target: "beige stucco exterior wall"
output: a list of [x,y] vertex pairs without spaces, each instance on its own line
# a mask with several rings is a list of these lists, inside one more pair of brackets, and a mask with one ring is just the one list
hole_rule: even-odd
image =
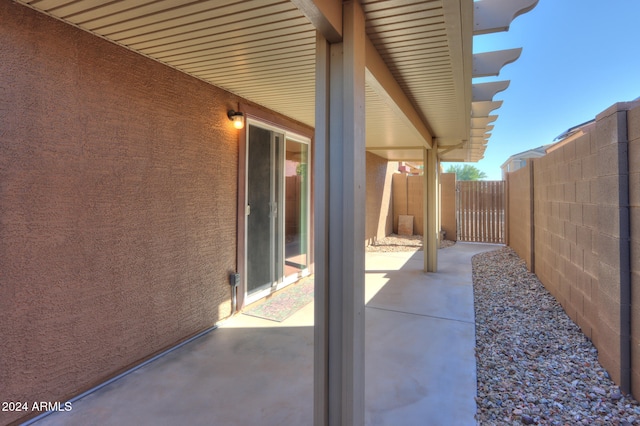
[[[244,101],[238,97],[13,2],[0,2],[0,235],[0,325],[0,388],[5,401],[63,401],[163,350],[216,324],[231,313],[228,274],[236,270],[237,213],[239,133],[225,115]],[[0,412],[0,425],[16,421],[26,413]]]
[[398,163],[389,161],[370,152],[366,152],[366,219],[365,230],[366,244],[369,245],[393,232],[392,189],[392,178],[394,173],[398,168]]

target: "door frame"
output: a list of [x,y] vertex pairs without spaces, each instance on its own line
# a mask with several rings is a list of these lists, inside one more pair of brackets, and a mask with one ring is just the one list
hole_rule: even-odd
[[[307,211],[308,236],[307,241],[307,268],[303,276],[313,273],[313,166],[313,128],[288,120],[281,116],[250,105],[240,104],[238,110],[244,112],[246,117],[246,124],[244,129],[239,132],[238,168],[237,229],[237,271],[240,275],[240,281],[236,289],[237,303],[234,311],[240,311],[248,304],[258,300],[300,279],[300,276],[285,277],[282,281],[264,292],[247,295],[246,265],[247,237],[247,215],[247,189],[248,133],[250,125],[255,125],[268,130],[283,134],[285,147],[287,139],[307,144],[308,148]],[[281,183],[283,190],[284,184],[284,178]],[[284,252],[282,259],[284,264]]]

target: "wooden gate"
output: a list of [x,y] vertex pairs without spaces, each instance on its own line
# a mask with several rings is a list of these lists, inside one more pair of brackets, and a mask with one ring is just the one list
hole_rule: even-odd
[[457,241],[493,243],[505,243],[505,181],[457,181],[456,186]]

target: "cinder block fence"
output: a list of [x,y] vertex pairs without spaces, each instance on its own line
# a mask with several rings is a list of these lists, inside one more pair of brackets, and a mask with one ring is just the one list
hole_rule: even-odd
[[598,349],[600,362],[623,390],[640,398],[640,101],[615,104],[597,116],[595,122],[551,148],[545,157],[529,161],[526,167],[507,175],[507,242],[527,263],[528,268],[534,272]]

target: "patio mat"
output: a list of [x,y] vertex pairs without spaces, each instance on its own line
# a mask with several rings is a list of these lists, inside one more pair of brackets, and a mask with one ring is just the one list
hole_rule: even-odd
[[278,322],[282,322],[287,318],[312,301],[314,294],[314,278],[311,276],[303,279],[297,283],[290,286],[282,290],[262,303],[243,312],[243,314]]

